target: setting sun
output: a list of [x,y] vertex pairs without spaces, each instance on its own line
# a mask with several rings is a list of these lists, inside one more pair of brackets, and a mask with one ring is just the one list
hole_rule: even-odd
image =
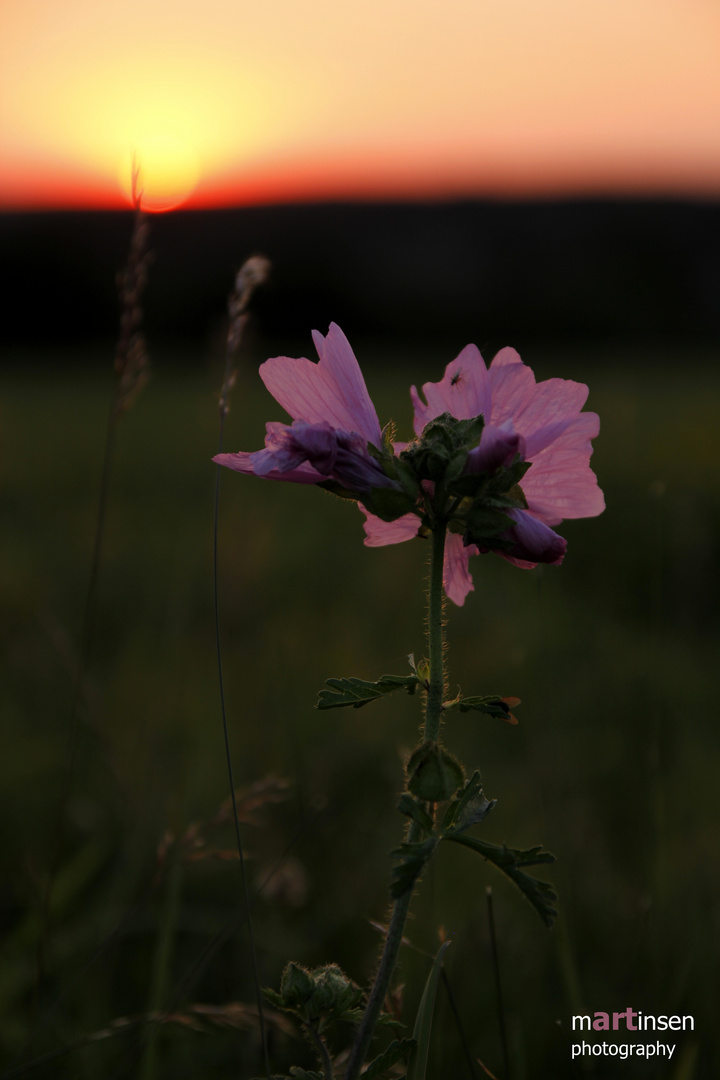
[[151,212],[161,212],[177,208],[185,202],[196,186],[199,176],[198,156],[188,141],[174,135],[158,134],[145,137],[138,141],[122,163],[119,179],[121,187],[128,201],[132,203],[132,171],[137,170],[136,190],[144,210]]

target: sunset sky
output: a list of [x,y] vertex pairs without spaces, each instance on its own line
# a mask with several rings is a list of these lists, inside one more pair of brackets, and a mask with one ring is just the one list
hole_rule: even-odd
[[134,152],[141,166],[147,198],[158,205],[206,206],[321,198],[629,192],[720,194],[720,5],[714,0],[368,0],[115,0],[3,0],[0,13],[0,208],[123,206]]

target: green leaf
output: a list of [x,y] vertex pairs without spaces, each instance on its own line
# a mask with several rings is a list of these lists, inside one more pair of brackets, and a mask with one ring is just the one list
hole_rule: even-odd
[[326,685],[332,689],[320,691],[317,704],[318,710],[351,706],[357,709],[373,700],[400,689],[405,689],[412,695],[420,681],[415,674],[408,676],[384,675],[374,682],[354,678],[332,679],[326,680]]
[[407,1080],[425,1080],[430,1039],[436,994],[445,953],[450,943],[446,941],[439,949],[424,989],[417,1015],[413,1035],[416,1045],[411,1053],[407,1076]]
[[362,1075],[362,1080],[375,1080],[384,1072],[389,1069],[414,1048],[415,1044],[414,1039],[402,1039],[391,1042],[384,1052],[374,1059],[367,1067]]
[[444,704],[443,708],[445,712],[455,709],[462,713],[476,711],[513,723],[510,707],[504,699],[498,695],[488,695],[486,696],[472,696],[464,698],[460,697]]
[[555,856],[548,852],[543,852],[540,845],[528,850],[518,850],[486,842],[450,829],[443,838],[466,846],[490,861],[506,874],[518,887],[530,902],[546,925],[551,928],[558,911],[552,906],[558,897],[552,886],[525,873],[522,868],[555,862]]
[[264,996],[270,1004],[277,1008],[284,1009],[286,1008],[285,1000],[281,995],[271,988],[263,988],[262,992]]
[[[384,1012],[378,1017],[377,1024],[378,1027],[383,1027],[392,1029],[397,1032],[401,1032],[406,1026],[395,1018],[392,1013]],[[362,1011],[360,1009],[361,1015],[360,1020],[362,1017]]]
[[496,800],[488,800],[483,792],[480,773],[476,771],[456,798],[448,805],[443,822],[443,831],[459,833],[483,820],[496,804]]
[[420,685],[426,688],[428,687],[430,678],[430,668],[429,661],[426,657],[416,663],[414,653],[409,653],[408,659],[411,669],[416,676]]
[[391,853],[393,857],[398,857],[401,861],[393,870],[391,886],[391,894],[395,900],[411,889],[428,861],[432,855],[439,839],[433,837],[421,843],[403,843],[400,848]]
[[432,819],[425,808],[422,802],[406,792],[401,797],[398,804],[399,811],[414,820],[429,836],[433,831],[433,824]]

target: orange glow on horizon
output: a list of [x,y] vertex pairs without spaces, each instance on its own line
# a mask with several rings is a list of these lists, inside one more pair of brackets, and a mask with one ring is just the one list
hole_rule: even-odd
[[201,10],[172,0],[25,0],[6,0],[0,9],[0,208],[127,206],[132,152],[143,168],[144,204],[149,210],[317,199],[466,197],[620,193],[720,195],[720,9],[702,0],[555,0],[511,0],[502,6],[477,0],[450,0],[442,9],[432,0],[347,0],[343,6],[332,0],[266,0],[265,5],[241,10],[234,0],[205,0]]

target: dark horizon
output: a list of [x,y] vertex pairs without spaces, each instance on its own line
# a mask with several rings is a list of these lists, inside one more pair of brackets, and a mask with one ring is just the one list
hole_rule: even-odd
[[[572,345],[578,342],[641,348],[668,342],[701,349],[713,346],[720,334],[720,201],[695,199],[545,199],[309,203],[206,210],[180,210],[150,217],[153,263],[144,305],[147,334],[157,345],[184,340],[193,348],[221,334],[226,301],[236,269],[248,255],[261,251],[273,261],[272,278],[253,303],[256,331],[268,344],[309,338],[309,329],[337,321],[354,337],[405,339],[408,345],[421,340],[477,341],[491,349],[513,341]],[[20,211],[0,214],[1,264],[7,303],[0,341],[14,350],[73,347],[114,339],[117,329],[116,275],[125,260],[131,228],[131,211]]]

